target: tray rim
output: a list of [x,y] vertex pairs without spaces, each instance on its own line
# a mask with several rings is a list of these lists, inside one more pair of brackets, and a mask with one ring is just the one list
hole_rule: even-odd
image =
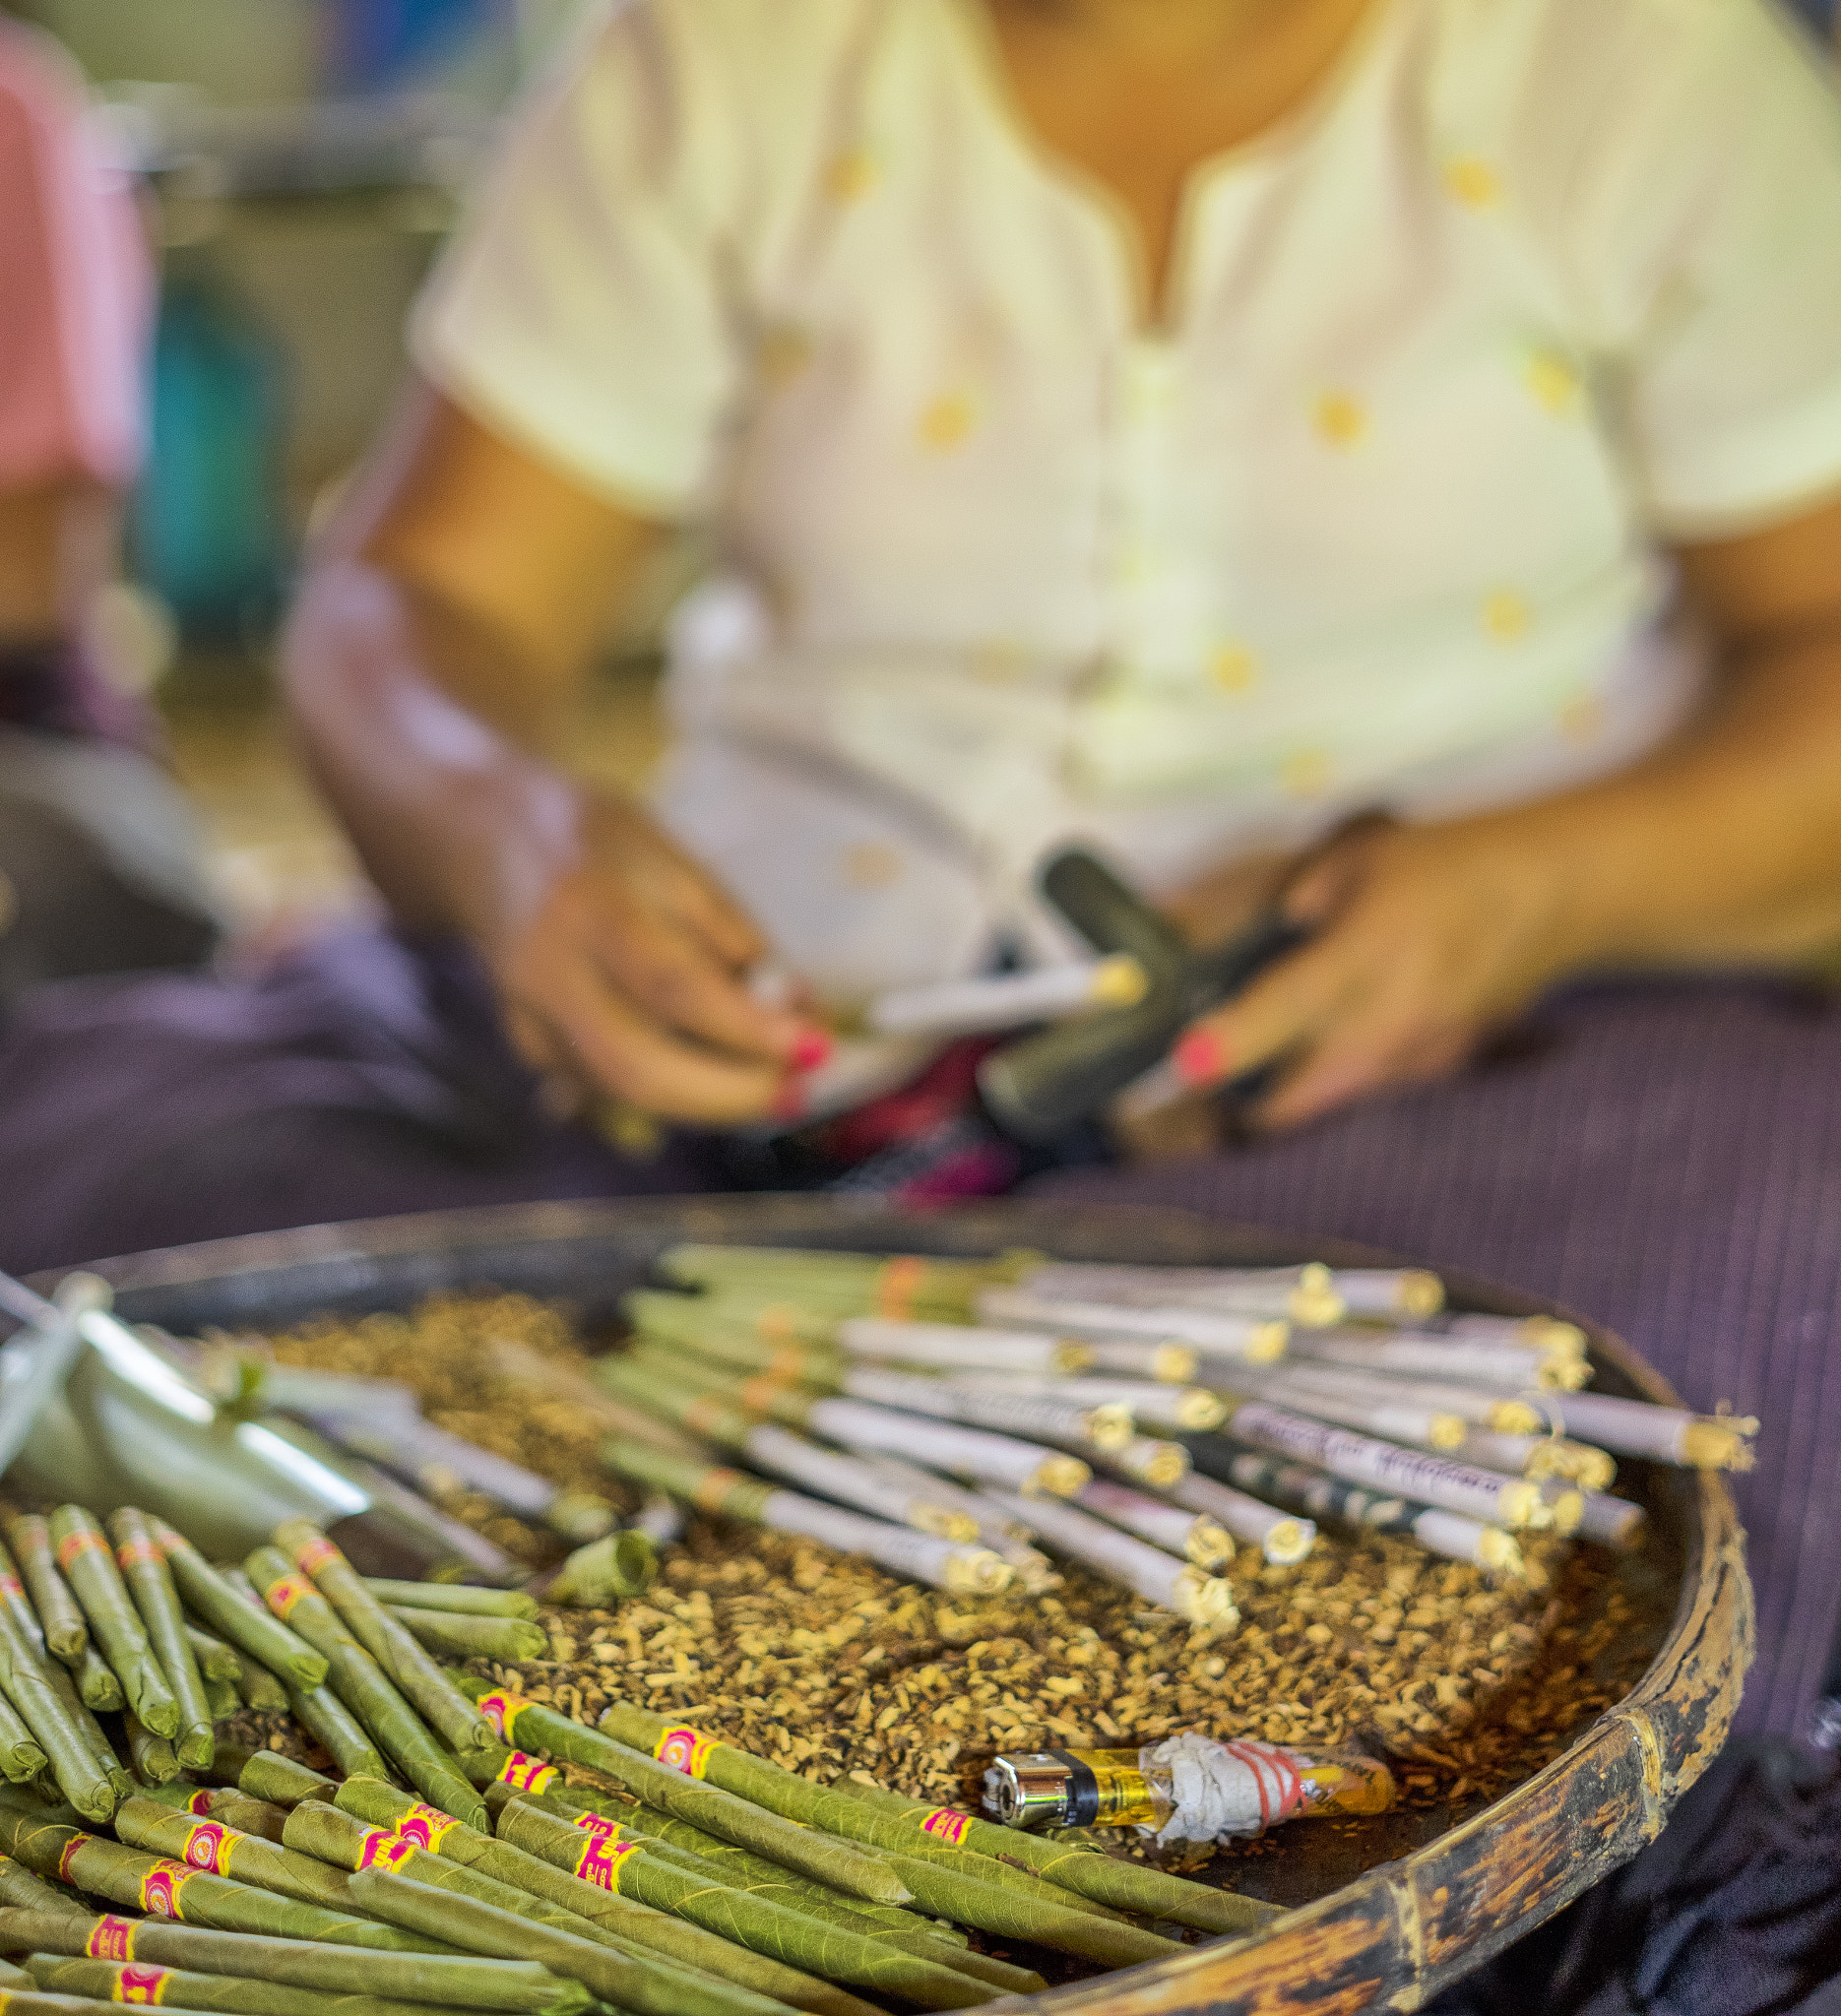
[[[1656,1837],[1678,1799],[1713,1760],[1729,1729],[1753,1648],[1751,1599],[1737,1509],[1720,1474],[1686,1472],[1674,1491],[1683,1550],[1682,1588],[1667,1635],[1642,1678],[1549,1766],[1412,1855],[1378,1865],[1245,1938],[1211,1942],[1176,1957],[987,2007],[1051,2016],[1198,2016],[1271,2009],[1350,2012],[1380,2004],[1405,2011],[1519,1938]],[[770,1195],[655,1197],[489,1207],[321,1225],[164,1248],[87,1263],[113,1286],[125,1317],[157,1322],[212,1288],[243,1303],[280,1274],[325,1278],[325,1306],[362,1292],[366,1277],[439,1256],[454,1264],[514,1245],[527,1250],[619,1235],[623,1244],[687,1236],[686,1218],[708,1219],[694,1230],[738,1241],[958,1250],[1086,1239],[1187,1245],[1198,1264],[1317,1258],[1344,1265],[1414,1264],[1368,1246],[1208,1217],[1175,1207],[1001,1200],[921,1210],[892,1208],[883,1199]],[[1582,1324],[1599,1360],[1650,1399],[1677,1400],[1666,1379],[1617,1335],[1563,1305],[1440,1266],[1457,1301],[1513,1315],[1549,1311]],[[1575,1845],[1558,1869],[1541,1849],[1558,1829]],[[71,1270],[61,1267],[32,1277],[43,1288]],[[406,1285],[414,1297],[441,1284]]]

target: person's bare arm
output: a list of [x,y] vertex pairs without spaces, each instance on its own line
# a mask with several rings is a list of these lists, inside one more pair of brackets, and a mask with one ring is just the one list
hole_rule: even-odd
[[1520,808],[1431,826],[1367,826],[1311,866],[1290,889],[1287,907],[1319,934],[1237,1000],[1196,1025],[1174,1055],[1179,1076],[1198,1088],[1281,1058],[1297,1060],[1261,1115],[1272,1126],[1294,1125],[1384,1086],[1443,1075],[1487,1034],[1562,976],[1613,968],[1793,963],[1841,941],[1841,502],[1764,533],[1688,548],[1682,555],[1686,592],[1721,643],[1720,677],[1703,710],[1679,737],[1622,775]]
[[610,610],[661,529],[575,484],[426,388],[416,387],[344,504],[312,563],[284,644],[285,688],[314,770],[398,916],[417,926],[459,932],[478,947],[497,980],[512,1038],[533,1066],[615,1094],[667,1116],[720,1123],[765,1115],[784,1098],[788,1067],[813,1061],[814,1033],[748,996],[742,976],[766,949],[754,924],[634,807],[599,796],[567,779],[548,751],[559,717],[581,681]]

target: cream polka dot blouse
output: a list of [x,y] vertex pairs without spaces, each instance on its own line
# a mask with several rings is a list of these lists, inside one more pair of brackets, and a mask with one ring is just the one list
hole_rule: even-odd
[[679,742],[660,788],[663,813],[834,996],[977,967],[1003,938],[1046,949],[1030,879],[1045,850],[1084,837],[1154,888],[1372,805],[1428,817],[1553,790],[1628,762],[1695,704],[1695,653],[1669,618],[1669,544],[1773,523],[1841,486],[1841,113],[1814,56],[1763,0],[1378,0],[1332,74],[1283,126],[1197,168],[1186,190],[1167,298],[1147,301],[1131,227],[1106,193],[1042,148],[1016,108],[980,0],[633,0],[599,16],[526,115],[414,319],[419,366],[483,420],[583,482],[650,515],[708,524],[721,565],[675,625],[672,699]]

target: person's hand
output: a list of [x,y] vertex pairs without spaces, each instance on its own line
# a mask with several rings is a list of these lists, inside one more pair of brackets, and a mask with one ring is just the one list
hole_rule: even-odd
[[721,1126],[796,1112],[798,1075],[823,1061],[831,1041],[808,1018],[751,996],[745,978],[768,949],[756,927],[719,886],[638,810],[615,800],[585,797],[569,807],[564,834],[538,839],[504,866],[489,917],[476,933],[499,987],[509,1036],[525,1061],[541,1074],[551,1109],[569,1111],[597,1094],[608,1095],[663,1117]]
[[1196,1023],[1172,1052],[1173,1073],[1191,1091],[1213,1087],[1256,1067],[1278,1064],[1284,1075],[1252,1116],[1262,1127],[1292,1127],[1388,1086],[1438,1078],[1457,1068],[1484,1039],[1576,962],[1564,875],[1552,850],[1532,845],[1511,817],[1416,828],[1365,822],[1307,862],[1284,894],[1283,911],[1316,934],[1230,1003]]

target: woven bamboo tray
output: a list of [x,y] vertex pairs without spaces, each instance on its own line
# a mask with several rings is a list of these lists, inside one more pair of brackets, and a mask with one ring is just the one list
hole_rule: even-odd
[[[999,2006],[1067,2016],[1256,2016],[1265,2011],[1330,2016],[1379,2005],[1405,2012],[1527,1932],[1655,1838],[1680,1796],[1709,1764],[1729,1730],[1752,1648],[1751,1605],[1735,1506],[1719,1476],[1630,1466],[1628,1483],[1649,1507],[1654,1534],[1640,1572],[1665,1575],[1676,1609],[1641,1682],[1548,1767],[1479,1810],[1394,1812],[1350,1829],[1293,1829],[1245,1886],[1297,1908],[1262,1933]],[[970,1255],[1028,1245],[1067,1259],[1190,1264],[1386,1263],[1365,1249],[1213,1224],[1178,1212],[998,1204],[921,1215],[891,1213],[870,1202],[774,1197],[529,1206],[321,1227],[141,1254],[101,1263],[125,1317],[176,1330],[282,1328],[318,1313],[407,1309],[435,1292],[489,1285],[572,1302],[589,1323],[607,1315],[665,1246],[681,1239],[770,1242]],[[1671,1401],[1669,1386],[1618,1338],[1587,1323],[1599,1390]],[[1526,1315],[1546,1304],[1447,1272],[1453,1300],[1472,1308]]]

